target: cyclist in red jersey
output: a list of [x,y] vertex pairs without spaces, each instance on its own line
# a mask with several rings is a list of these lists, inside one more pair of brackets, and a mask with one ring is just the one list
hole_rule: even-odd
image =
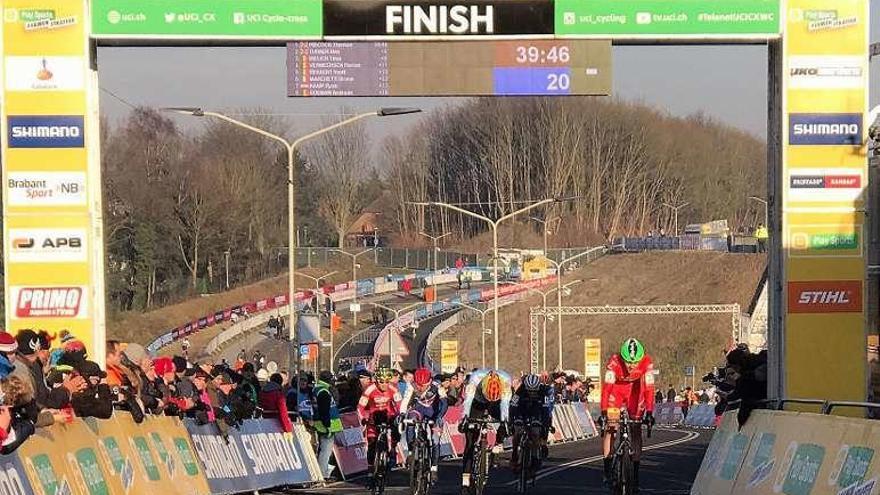
[[389,368],[379,368],[374,376],[374,382],[363,393],[358,403],[357,410],[362,422],[366,426],[365,433],[368,447],[367,452],[367,459],[371,474],[373,470],[373,466],[376,454],[375,447],[378,434],[377,424],[385,424],[391,426],[392,445],[389,446],[391,452],[395,452],[396,444],[400,437],[398,430],[395,426],[400,412],[400,404],[402,399],[396,386],[391,384],[392,374]]
[[[620,410],[625,408],[631,418],[642,421],[652,426],[656,422],[653,415],[654,407],[654,372],[652,359],[645,351],[643,344],[635,338],[628,338],[623,344],[619,354],[614,354],[607,365],[602,387],[599,424],[605,431],[603,442],[604,468],[604,476],[606,483],[610,479],[612,463],[611,450],[615,426]],[[642,446],[641,425],[636,424],[630,432],[633,444],[633,460],[635,484],[638,488],[639,469]]]

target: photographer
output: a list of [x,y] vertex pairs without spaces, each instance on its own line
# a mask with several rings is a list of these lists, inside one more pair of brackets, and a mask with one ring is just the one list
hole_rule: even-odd
[[767,351],[763,350],[757,354],[751,353],[747,345],[741,344],[727,354],[725,366],[703,377],[703,381],[710,383],[716,387],[716,392],[720,399],[715,409],[716,415],[720,416],[723,412],[738,408],[738,422],[740,427],[745,424],[753,409],[763,407],[767,398]]

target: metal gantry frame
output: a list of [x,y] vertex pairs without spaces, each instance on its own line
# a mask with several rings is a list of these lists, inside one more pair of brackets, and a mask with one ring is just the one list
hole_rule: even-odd
[[539,355],[541,324],[542,318],[566,316],[628,315],[668,315],[691,314],[731,314],[732,336],[732,342],[738,342],[741,334],[741,308],[739,304],[699,304],[677,305],[663,305],[573,306],[551,307],[531,307],[530,312],[530,367],[532,373],[539,373]]

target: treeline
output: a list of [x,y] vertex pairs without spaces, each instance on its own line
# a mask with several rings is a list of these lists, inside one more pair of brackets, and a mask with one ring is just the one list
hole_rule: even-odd
[[[345,127],[305,146],[295,160],[299,246],[342,245],[346,231],[366,207],[383,195],[385,236],[397,243],[424,243],[418,232],[454,232],[459,242],[485,232],[486,225],[447,211],[410,205],[415,201],[440,201],[469,204],[468,208],[494,218],[519,208],[525,200],[555,197],[577,198],[535,213],[544,217],[561,216],[572,243],[582,245],[624,234],[639,234],[662,227],[671,232],[673,217],[663,203],[689,202],[678,223],[728,218],[734,226],[752,226],[764,213],[748,197],[763,194],[765,183],[765,145],[759,139],[702,117],[673,118],[639,105],[596,99],[476,99],[429,114],[406,135],[386,138],[374,159],[364,126]],[[102,125],[102,142],[108,295],[114,310],[145,310],[194,294],[223,290],[228,255],[231,286],[284,272],[287,264],[287,154],[279,143],[216,119],[204,118],[200,132],[184,132],[167,115],[137,107],[119,126]],[[300,133],[283,120],[257,111],[234,117],[276,134],[293,138]]]
[[763,214],[747,197],[764,195],[766,162],[765,143],[745,133],[701,116],[676,119],[640,105],[597,99],[484,99],[477,99],[433,114],[406,136],[389,138],[384,145],[388,184],[396,199],[395,216],[403,238],[415,238],[421,230],[452,232],[465,239],[486,230],[484,223],[451,211],[414,206],[409,202],[438,201],[462,204],[493,219],[524,206],[522,201],[554,197],[575,197],[570,201],[554,205],[538,215],[564,218],[567,233],[577,232],[583,241],[605,240],[620,235],[639,235],[662,228],[671,233],[674,215],[663,204],[691,203],[678,214],[681,229],[686,222],[726,218],[736,227],[751,227]]
[[[108,296],[113,310],[142,310],[172,302],[191,294],[221,290],[226,286],[226,256],[229,260],[230,285],[261,279],[287,269],[287,152],[279,143],[219,120],[205,118],[203,133],[185,133],[163,114],[147,108],[138,108],[118,127],[103,125],[102,145]],[[373,200],[380,188],[378,175],[368,167],[365,129],[354,127],[305,149],[295,162],[299,246],[334,244],[365,202]],[[282,120],[256,113],[235,118],[282,136],[293,134]]]

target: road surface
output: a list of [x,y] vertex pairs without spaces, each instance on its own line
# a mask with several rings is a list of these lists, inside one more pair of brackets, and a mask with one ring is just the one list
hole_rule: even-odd
[[[647,495],[683,495],[688,494],[712,435],[712,431],[704,431],[681,429],[657,429],[645,445],[650,449],[644,452],[641,473],[641,493]],[[601,452],[598,438],[586,441],[559,445],[550,447],[550,457],[538,474],[535,487],[528,493],[535,495],[605,495],[609,493],[601,484]],[[487,495],[515,494],[514,477],[506,464],[510,455],[506,453],[501,456],[500,466],[491,471]],[[460,461],[446,461],[441,464],[439,474],[440,482],[430,493],[438,495],[458,495],[461,471]],[[354,494],[367,493],[364,478],[358,478],[349,481],[329,484],[325,487],[307,490],[291,490],[266,493],[305,494],[311,495],[332,494]],[[390,495],[401,495],[410,493],[405,471],[393,472],[390,487],[385,491]]]

